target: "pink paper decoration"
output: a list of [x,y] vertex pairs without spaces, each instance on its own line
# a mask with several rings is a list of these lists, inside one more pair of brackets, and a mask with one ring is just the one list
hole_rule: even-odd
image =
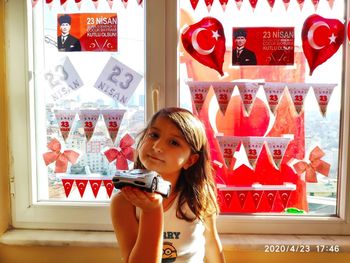
[[111,148],[108,150],[104,152],[104,154],[109,162],[116,160],[116,168],[120,170],[127,170],[128,168],[128,164],[127,160],[133,161],[134,155],[134,149],[131,147],[134,143],[134,139],[128,134],[126,134],[121,140],[118,148]]

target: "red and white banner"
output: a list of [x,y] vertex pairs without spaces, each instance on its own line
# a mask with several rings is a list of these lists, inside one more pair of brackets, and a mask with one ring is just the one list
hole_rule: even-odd
[[80,178],[78,179],[74,177],[66,176],[65,177],[61,179],[64,189],[67,199],[72,191],[76,186],[82,199],[84,196],[84,194],[88,186],[90,186],[94,196],[96,198],[101,188],[101,186],[104,186],[106,193],[110,198],[112,194],[114,189],[114,186],[112,182],[112,179],[100,178],[89,179],[87,178]]
[[89,142],[92,136],[97,122],[99,118],[100,112],[99,110],[80,110],[79,115],[79,117],[82,123],[87,141],[88,142]]
[[105,124],[107,128],[111,139],[114,144],[117,136],[120,126],[121,123],[126,110],[110,109],[104,109],[100,111],[104,119]]
[[189,82],[188,84],[190,89],[192,101],[194,105],[198,115],[200,114],[202,107],[207,95],[210,88],[210,83],[193,83]]
[[76,111],[74,110],[55,110],[54,112],[56,120],[57,120],[61,134],[64,140],[65,141],[66,141],[68,137],[73,124],[74,119],[75,121]]

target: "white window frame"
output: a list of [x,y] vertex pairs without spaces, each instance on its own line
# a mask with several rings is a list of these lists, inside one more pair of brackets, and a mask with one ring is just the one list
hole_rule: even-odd
[[[6,11],[7,85],[9,97],[9,137],[11,165],[10,169],[12,216],[12,225],[17,228],[56,229],[101,230],[112,230],[109,213],[108,204],[68,204],[47,205],[31,204],[31,178],[30,174],[32,158],[30,145],[32,133],[30,133],[32,125],[29,120],[30,113],[28,111],[32,88],[29,84],[32,76],[30,71],[27,44],[28,25],[27,20],[26,1],[7,0],[6,5]],[[350,157],[349,153],[350,119],[350,47],[348,39],[343,45],[345,66],[343,82],[345,86],[342,96],[340,166],[339,172],[341,175],[337,200],[337,217],[310,216],[241,215],[220,215],[218,219],[218,228],[220,233],[291,234],[326,234],[339,235],[350,234],[350,195],[346,194],[350,187],[349,169]],[[154,99],[147,101],[146,117],[149,118],[156,109],[161,107],[178,105],[179,76],[178,63],[179,28],[177,18],[178,2],[173,0],[148,0],[144,7],[146,11],[146,22],[149,28],[146,32],[146,61],[152,61],[147,65],[145,74],[146,84],[146,96]],[[347,0],[347,21],[350,16],[350,4]]]

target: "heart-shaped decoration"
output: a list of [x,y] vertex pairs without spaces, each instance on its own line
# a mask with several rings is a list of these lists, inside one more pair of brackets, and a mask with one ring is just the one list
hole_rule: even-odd
[[308,62],[310,69],[310,74],[311,76],[315,68],[326,61],[335,54],[343,42],[344,38],[344,25],[339,20],[335,19],[327,19],[315,14],[308,17],[305,21],[302,30],[302,42],[303,50]]
[[225,43],[225,37],[223,27],[221,23],[216,19],[212,17],[205,17],[199,22],[189,26],[184,30],[181,36],[182,43],[186,51],[195,59],[202,64],[209,67],[214,69],[223,75],[222,67],[224,60],[224,55],[226,50]]

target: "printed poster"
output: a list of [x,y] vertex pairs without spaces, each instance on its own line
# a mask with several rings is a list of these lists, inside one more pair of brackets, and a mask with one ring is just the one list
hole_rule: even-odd
[[59,52],[101,51],[116,52],[118,49],[118,33],[117,35],[118,22],[116,13],[82,13],[78,14],[58,14],[57,19],[57,47]]
[[233,28],[232,33],[232,39],[233,43],[232,48],[232,65],[244,66],[265,65],[294,65],[294,27],[247,27],[245,28]]

